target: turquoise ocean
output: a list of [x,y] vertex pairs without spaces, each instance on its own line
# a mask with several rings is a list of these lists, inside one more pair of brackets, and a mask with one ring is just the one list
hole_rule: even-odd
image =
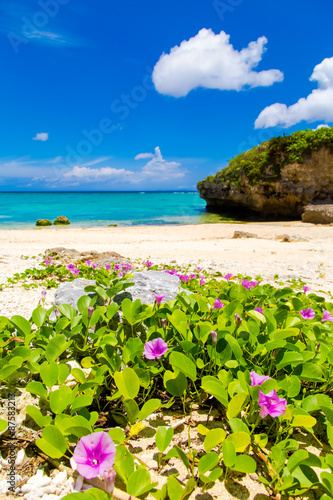
[[57,216],[64,215],[70,220],[72,227],[89,227],[115,225],[153,225],[176,224],[195,224],[231,221],[219,215],[206,212],[206,202],[202,200],[197,192],[67,192],[2,192],[0,196],[0,228],[7,228],[18,229],[35,227],[37,219],[48,219],[53,222]]

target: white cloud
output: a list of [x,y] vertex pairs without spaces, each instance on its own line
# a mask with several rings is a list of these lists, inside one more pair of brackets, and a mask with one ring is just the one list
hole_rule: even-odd
[[95,169],[87,167],[81,167],[75,166],[72,170],[63,174],[63,179],[72,178],[80,179],[87,182],[94,180],[106,180],[104,179],[125,181],[129,177],[133,175],[133,172],[122,169],[118,169],[107,167],[103,167]]
[[135,160],[144,159],[153,158],[154,156],[154,154],[152,153],[143,153],[136,155]]
[[49,135],[50,134],[42,132],[44,133],[37,133],[35,137],[34,136],[33,140],[42,141],[43,141],[43,142],[48,140],[49,139]]
[[[159,147],[155,147],[155,154],[152,154],[152,159],[142,168],[141,173],[141,179],[152,179],[155,177],[161,181],[173,179],[183,177],[187,171],[178,168],[182,165],[176,162],[167,161],[163,158]],[[142,153],[144,154],[137,155],[135,159],[148,158],[148,153]]]
[[288,107],[286,104],[276,103],[265,108],[260,114],[255,122],[255,128],[266,128],[278,126],[283,127],[289,127],[298,123],[304,120],[310,123],[321,120],[327,123],[333,122],[333,57],[324,59],[321,63],[316,66],[309,80],[318,82],[318,88],[313,90],[306,98],[300,98],[298,102]]
[[201,29],[197,35],[172,48],[169,54],[163,54],[155,66],[152,78],[156,88],[159,93],[176,97],[186,96],[192,90],[199,87],[223,90],[235,90],[239,91],[246,87],[270,86],[275,82],[282,81],[284,77],[281,71],[274,69],[257,72],[253,70],[261,61],[267,40],[264,36],[255,41],[250,42],[248,46],[240,51],[235,50],[229,42],[230,36],[223,31],[216,35],[211,29]]
[[321,124],[317,126],[314,130],[318,130],[322,128],[331,128],[327,125],[325,124]]

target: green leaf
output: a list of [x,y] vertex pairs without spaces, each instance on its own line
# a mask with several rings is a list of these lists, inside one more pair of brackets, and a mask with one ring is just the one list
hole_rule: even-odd
[[57,335],[51,339],[47,346],[45,351],[45,355],[46,359],[50,362],[54,361],[70,346],[71,342],[66,342],[66,338],[63,334],[59,334]]
[[44,324],[47,316],[47,312],[44,308],[40,307],[37,307],[32,313],[32,319],[36,326],[39,328]]
[[114,375],[115,382],[119,391],[125,399],[134,399],[137,395],[139,391],[140,386],[140,382],[138,376],[132,368],[127,367],[121,372],[115,372]]
[[21,365],[7,365],[0,370],[0,380],[5,380],[18,370],[20,367],[21,369]]
[[256,464],[255,460],[251,457],[247,455],[237,455],[236,458],[234,465],[233,464],[232,469],[242,473],[251,474],[255,472],[256,470]]
[[217,453],[215,452],[211,452],[202,456],[200,459],[198,463],[198,469],[199,473],[204,474],[213,469],[219,462],[219,457]]
[[139,420],[143,420],[158,410],[161,406],[161,401],[158,399],[149,399],[143,406],[139,412],[138,417]]
[[163,453],[169,445],[170,444],[173,437],[174,432],[173,428],[164,426],[160,426],[162,427],[158,427],[155,437],[155,439],[156,445],[159,451]]
[[206,435],[204,441],[204,448],[206,452],[207,453],[208,453],[214,448],[220,444],[225,440],[226,436],[226,432],[221,428],[214,428],[216,429],[211,429]]
[[65,382],[70,372],[70,370],[69,366],[63,363],[62,363],[58,365],[58,384],[61,385]]
[[51,393],[50,398],[50,407],[52,411],[56,414],[62,413],[71,403],[72,401],[72,390],[67,386],[61,386],[59,389]]
[[245,404],[249,398],[248,394],[244,392],[239,392],[241,393],[236,394],[230,401],[228,405],[227,414],[228,419],[231,419],[238,416],[238,415],[245,406]]
[[116,448],[116,454],[115,458],[114,467],[117,473],[125,484],[128,484],[128,479],[134,471],[134,460],[131,454],[127,449],[127,448],[119,444]]
[[196,381],[197,375],[196,366],[190,358],[179,352],[173,351],[169,357],[169,361],[173,368],[182,372],[186,376],[190,378],[191,380]]
[[72,320],[76,317],[78,313],[76,309],[72,306],[67,304],[61,304],[57,306],[61,314],[67,318],[67,319]]
[[241,419],[237,418],[233,418],[229,419],[229,424],[231,428],[231,430],[235,433],[241,431],[250,434],[250,431],[246,424]]
[[[151,484],[151,480],[150,475],[147,469],[141,468],[132,473],[128,480],[127,489],[127,493],[128,493],[137,497],[142,495],[146,493],[155,486]],[[157,483],[154,484],[157,485]]]
[[170,322],[183,337],[185,339],[187,339],[187,333],[188,327],[187,329],[188,320],[186,314],[182,311],[178,309],[177,309],[173,311],[172,315],[168,314],[167,313],[167,317]]
[[251,440],[250,436],[248,433],[240,431],[235,433],[230,434],[226,437],[228,442],[232,442],[235,446],[236,452],[244,452],[248,445],[250,444]]
[[8,425],[7,421],[3,419],[0,419],[0,433],[4,432],[7,429]]
[[44,427],[43,433],[43,437],[36,440],[36,444],[42,451],[44,453],[52,458],[57,459],[61,458],[65,453],[67,449],[66,441],[64,437],[58,428],[52,425]]
[[226,467],[231,468],[233,467],[236,461],[236,451],[234,443],[230,441],[225,441],[222,443],[223,461]]
[[183,497],[184,490],[178,481],[174,476],[169,476],[167,482],[168,498],[171,500],[181,500]]
[[164,374],[164,385],[166,389],[171,395],[181,397],[186,390],[187,388],[187,379],[182,372],[176,373],[166,370]]
[[322,473],[321,471],[320,477],[322,481],[322,483],[326,490],[332,498],[333,496],[333,481],[332,474],[329,473],[325,471],[323,471]]
[[139,408],[135,400],[133,399],[125,399],[124,401],[124,405],[126,410],[128,419],[131,424],[133,424],[136,422],[139,412]]
[[27,392],[29,392],[33,394],[35,394],[45,399],[47,399],[48,392],[46,388],[41,382],[33,381],[28,384],[26,388]]
[[291,424],[292,427],[304,427],[313,428],[316,423],[316,419],[313,417],[309,415],[295,415]]
[[125,434],[123,430],[119,427],[114,427],[108,431],[109,436],[111,437],[115,444],[122,444],[125,440]]
[[57,384],[58,380],[58,365],[55,361],[50,363],[45,362],[41,365],[40,369],[40,373],[43,383],[50,389],[55,385]]
[[309,457],[309,453],[305,450],[304,449],[300,449],[296,451],[289,457],[287,464],[287,469],[292,473],[295,468],[301,463]]
[[188,471],[190,467],[189,457],[186,454],[179,446],[175,445],[175,447],[174,448],[177,453],[177,454],[180,458]]
[[20,316],[13,316],[10,320],[12,324],[13,324],[17,331],[25,336],[29,335],[31,332],[31,326],[29,322],[24,318]]
[[202,379],[202,384],[201,386],[203,390],[209,394],[214,396],[220,403],[227,407],[228,405],[228,395],[225,389],[223,384],[220,380],[215,377],[209,376],[204,376]]
[[86,408],[90,406],[91,405],[93,401],[93,397],[89,395],[78,395],[74,400],[71,407],[71,413],[73,413],[78,410],[82,408]]

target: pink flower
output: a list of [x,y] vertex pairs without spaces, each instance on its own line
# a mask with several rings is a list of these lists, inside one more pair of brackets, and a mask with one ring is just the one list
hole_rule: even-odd
[[123,273],[121,272],[119,272],[118,275],[118,277],[122,278],[123,277]]
[[92,261],[90,260],[88,260],[84,263],[88,266],[91,266]]
[[111,468],[114,462],[116,449],[111,437],[105,432],[95,432],[95,433],[82,437],[79,441],[74,451],[73,458],[77,465],[77,469],[80,475],[87,479],[92,479],[104,474],[107,470]]
[[45,300],[47,295],[47,291],[43,290],[41,292],[41,296],[42,300]]
[[205,280],[202,276],[200,279],[200,286],[203,286],[205,284]]
[[212,342],[215,344],[217,341],[217,333],[215,331],[211,331],[210,333],[212,338]]
[[212,310],[217,309],[221,309],[225,306],[224,305],[219,298],[216,298],[213,305]]
[[196,270],[199,272],[202,268],[198,266],[197,266]]
[[89,320],[91,318],[94,311],[94,307],[88,307],[87,309],[88,315]]
[[152,295],[154,296],[158,307],[159,307],[163,299],[164,298],[167,296],[163,295],[158,295],[154,293]]
[[253,372],[250,372],[251,382],[251,387],[258,385],[258,386],[265,382],[265,381],[270,379],[270,377],[257,374],[255,371],[251,371]]
[[111,266],[109,265],[105,265],[106,270],[111,270]]
[[191,274],[190,277],[191,279],[195,279],[196,277],[196,275],[195,274]]
[[75,269],[75,265],[74,264],[70,264],[66,266],[67,269],[71,271]]
[[305,293],[311,289],[307,286],[305,284],[303,287],[304,294]]
[[120,266],[117,264],[114,265],[114,270],[116,270],[116,271],[120,269]]
[[256,307],[255,310],[256,311],[262,314],[263,314],[263,308],[261,307]]
[[287,400],[282,398],[278,398],[276,390],[272,390],[266,395],[259,389],[259,405],[261,409],[259,414],[261,418],[265,418],[268,414],[273,418],[279,417],[281,415],[285,413],[286,408],[287,404]]
[[324,309],[323,310],[323,317],[321,321],[323,322],[325,321],[329,321],[333,322],[333,318],[332,314],[328,311]]
[[98,267],[96,264],[92,264],[92,268],[95,269]]
[[240,314],[236,313],[234,315],[236,323],[239,327],[240,323],[241,325],[242,319],[239,315]]
[[167,320],[166,318],[162,318],[161,321],[162,326],[165,331],[166,328]]
[[180,277],[181,280],[186,283],[189,281],[190,277],[188,275],[184,275]]
[[150,261],[146,261],[146,266],[147,264],[148,269],[153,266],[153,263]]
[[309,309],[304,309],[300,311],[300,313],[303,319],[313,319],[315,317],[315,313],[313,309],[311,308],[307,308]]
[[162,355],[163,355],[167,352],[168,348],[167,344],[162,338],[158,337],[158,338],[154,339],[151,341],[146,342],[144,348],[144,353],[143,353],[146,358],[150,360],[156,359],[160,359]]
[[233,276],[231,273],[229,273],[225,275],[224,278],[225,280],[229,281]]
[[80,271],[80,269],[73,269],[72,272],[77,277]]
[[59,318],[61,314],[60,313],[59,309],[57,308],[55,308],[54,311],[56,318]]
[[47,266],[51,264],[51,261],[47,259],[44,259],[44,261]]

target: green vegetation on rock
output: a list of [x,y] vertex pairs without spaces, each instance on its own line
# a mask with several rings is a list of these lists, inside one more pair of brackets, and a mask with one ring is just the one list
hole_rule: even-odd
[[36,223],[36,226],[51,226],[52,224],[52,222],[50,220],[46,219],[38,219]]
[[[269,182],[269,178],[279,178],[281,170],[285,165],[296,163],[303,163],[305,158],[313,152],[318,150],[323,147],[327,147],[333,150],[333,127],[329,128],[324,127],[317,130],[311,130],[311,129],[295,132],[288,136],[284,136],[274,137],[251,149],[233,158],[225,169],[217,173],[216,176],[210,176],[203,180],[212,183],[215,179],[235,186],[239,185],[242,175],[246,175],[251,185],[257,184],[265,174],[265,180]],[[198,183],[199,190],[203,181]]]

